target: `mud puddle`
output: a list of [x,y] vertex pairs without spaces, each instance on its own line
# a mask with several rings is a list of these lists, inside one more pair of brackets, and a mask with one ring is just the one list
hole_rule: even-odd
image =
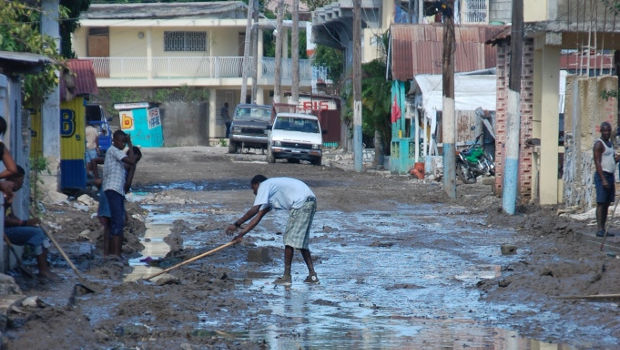
[[[317,286],[302,283],[307,273],[298,252],[293,260],[293,285],[289,287],[276,286],[271,283],[282,272],[282,236],[273,233],[286,226],[286,213],[271,214],[238,246],[208,259],[208,264],[217,267],[232,269],[226,277],[236,282],[230,296],[247,302],[247,310],[233,310],[229,305],[195,312],[182,326],[193,329],[192,335],[202,337],[220,337],[266,343],[272,349],[341,347],[346,348],[494,348],[498,349],[573,348],[525,338],[515,332],[511,314],[527,313],[538,319],[555,320],[554,315],[538,311],[534,306],[515,303],[503,305],[483,302],[475,285],[482,279],[501,278],[501,266],[523,259],[523,251],[511,256],[502,256],[499,247],[505,243],[519,244],[514,231],[490,227],[482,217],[468,214],[466,208],[435,205],[412,206],[396,204],[393,211],[369,211],[350,213],[325,210],[316,213],[312,233],[311,248],[320,282]],[[150,212],[147,222],[153,235],[149,243],[145,239],[143,256],[163,255],[165,249],[154,248],[175,220],[184,220],[190,227],[215,221],[232,222],[236,216],[226,212],[209,212],[218,205],[205,203],[202,211],[194,207],[170,209],[164,204],[150,204],[146,207]],[[206,224],[204,229],[191,230],[183,235],[184,247],[195,248],[204,247],[205,242],[224,241],[221,231]],[[545,334],[561,339],[565,336],[551,327]],[[140,270],[137,265],[132,276]],[[246,188],[244,183],[236,188]]]
[[[210,180],[198,181],[182,181],[165,184],[151,184],[138,186],[135,188],[133,193],[139,196],[143,196],[149,193],[156,193],[171,190],[180,190],[193,192],[198,191],[228,191],[232,190],[245,189],[249,188],[249,182],[247,178],[241,178],[237,179],[233,178],[227,179]],[[332,186],[344,186],[348,182],[325,180],[314,180],[306,182],[313,188]]]

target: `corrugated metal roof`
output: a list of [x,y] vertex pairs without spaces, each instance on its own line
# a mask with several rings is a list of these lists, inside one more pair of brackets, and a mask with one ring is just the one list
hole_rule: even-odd
[[94,69],[91,60],[71,59],[66,62],[66,66],[70,69],[72,79],[64,75],[60,82],[60,90],[61,100],[71,99],[70,95],[76,96],[97,94],[98,92],[97,84]]
[[[412,25],[391,25],[391,68],[393,79],[405,81],[410,80],[417,74],[442,74],[443,25],[424,24],[420,25]],[[455,56],[455,72],[463,72],[495,67],[496,63],[496,48],[484,43],[505,27],[495,26],[464,25],[455,26],[456,51]]]
[[22,52],[0,51],[0,72],[4,72],[4,74],[10,74],[34,72],[40,70],[44,65],[52,62],[52,60],[46,56],[30,53]]

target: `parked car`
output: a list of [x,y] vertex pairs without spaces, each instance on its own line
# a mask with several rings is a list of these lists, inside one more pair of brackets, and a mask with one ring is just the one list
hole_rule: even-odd
[[268,148],[268,133],[271,127],[271,106],[267,105],[247,104],[238,104],[235,109],[232,122],[230,127],[229,144],[229,153],[235,153],[244,148],[258,148],[264,150]]
[[322,159],[322,147],[323,143],[322,136],[323,133],[318,119],[315,115],[292,113],[278,113],[275,118],[269,137],[269,145],[267,157],[268,162],[273,163],[278,159],[286,159],[291,162],[298,162],[301,160],[305,160],[317,165],[321,165]]
[[101,105],[97,104],[88,104],[85,106],[86,120],[87,125],[91,125],[95,127],[99,132],[98,140],[98,144],[100,152],[105,153],[112,143],[112,135],[108,120]]

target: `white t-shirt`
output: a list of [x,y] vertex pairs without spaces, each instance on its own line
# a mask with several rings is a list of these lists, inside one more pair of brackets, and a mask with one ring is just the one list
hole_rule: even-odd
[[268,207],[275,209],[284,209],[288,210],[301,208],[309,196],[313,198],[316,197],[309,187],[303,182],[293,178],[281,177],[270,178],[262,182],[259,186],[253,206],[260,205],[262,210]]
[[96,140],[97,142],[98,132],[96,128],[90,125],[89,125],[85,127],[86,148],[89,149],[96,149],[97,145]]

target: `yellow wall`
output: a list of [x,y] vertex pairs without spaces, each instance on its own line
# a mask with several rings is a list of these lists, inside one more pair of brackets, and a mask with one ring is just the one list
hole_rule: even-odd
[[[376,35],[381,35],[383,32],[378,28],[367,28],[363,30],[362,55],[362,62],[365,63],[369,62],[381,56],[382,54],[380,39],[376,39]],[[379,40],[379,44],[377,44],[377,40]]]
[[42,149],[43,139],[41,117],[40,107],[38,108],[30,115],[31,119],[31,136],[30,143],[31,141],[30,150],[30,156],[34,158],[39,157],[43,155],[43,147]]
[[381,22],[382,28],[381,27],[383,33],[384,32],[391,26],[393,20],[394,14],[394,1],[392,0],[383,0],[382,3],[382,18]]
[[239,33],[245,31],[245,28],[232,28],[212,28],[208,29],[211,52],[211,56],[239,56]]
[[[225,27],[176,27],[156,28],[150,27],[151,33],[152,56],[163,56],[239,56],[238,46],[239,36],[239,32],[244,30],[243,28]],[[110,44],[110,57],[125,57],[146,56],[146,51],[148,38],[147,34],[148,28],[118,27],[111,27],[109,32]],[[164,36],[164,31],[206,31],[208,39],[208,52],[164,52],[163,48]],[[77,57],[83,57],[87,56],[87,41],[88,27],[80,27],[72,34],[72,45]],[[139,32],[145,33],[142,38],[137,37]]]
[[[61,160],[83,159],[85,150],[85,110],[83,97],[79,97],[69,101],[63,101],[60,106],[61,112],[61,138],[60,142]],[[74,112],[70,114],[71,118],[67,116],[63,117],[63,110],[69,110]]]
[[86,42],[88,30],[88,28],[78,27],[72,34],[72,47],[75,52],[76,57],[83,57],[87,56],[87,46]]
[[523,6],[524,6],[523,12],[524,18],[524,22],[528,22],[543,21],[547,20],[548,14],[547,8],[548,6],[548,0],[524,0]]
[[[151,28],[151,45],[153,57],[164,56],[239,56],[238,45],[239,28],[231,28],[195,27],[191,28],[183,27],[170,27],[166,28]],[[110,57],[125,57],[146,56],[148,39],[147,28],[110,28]],[[168,52],[164,51],[164,31],[207,31],[208,48],[206,52],[194,52],[190,51],[176,52]],[[78,39],[77,35],[84,36],[85,33],[76,33],[75,43],[80,43],[82,39]],[[138,32],[144,33],[143,37],[139,39]],[[87,52],[84,45],[83,56]],[[76,51],[79,57],[81,52]]]
[[145,29],[125,28],[110,28],[109,32],[110,54],[111,57],[125,57],[146,56],[147,39],[146,34],[141,40],[138,36],[138,32],[145,32]]

